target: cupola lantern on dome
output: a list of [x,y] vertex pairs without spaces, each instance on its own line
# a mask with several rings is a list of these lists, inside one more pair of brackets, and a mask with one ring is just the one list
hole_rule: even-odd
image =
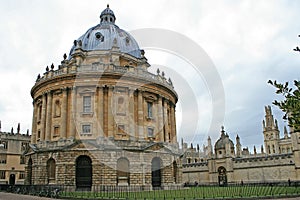
[[107,4],[107,8],[102,11],[100,17],[100,23],[113,23],[114,25],[116,18],[113,11],[109,8],[109,4]]

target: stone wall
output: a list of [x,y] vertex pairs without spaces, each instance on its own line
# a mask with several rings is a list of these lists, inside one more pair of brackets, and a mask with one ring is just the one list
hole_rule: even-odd
[[218,173],[216,169],[220,166],[226,167],[227,173],[227,179],[229,183],[240,183],[242,180],[244,183],[263,182],[271,182],[293,180],[298,180],[298,172],[295,166],[293,154],[284,154],[280,155],[277,155],[261,157],[221,159],[211,159],[204,163],[183,164],[183,183],[187,182],[192,183],[196,182],[204,184],[211,183],[218,183]]
[[[80,150],[64,150],[53,152],[48,152],[32,153],[27,155],[26,159],[27,165],[30,157],[32,160],[32,184],[49,184],[48,178],[47,165],[48,159],[53,158],[55,161],[56,168],[55,172],[56,172],[55,181],[50,183],[62,185],[76,185],[76,160],[80,155],[85,155],[91,158],[92,162],[92,186],[103,185],[108,185],[117,186],[117,162],[119,158],[125,158],[130,162],[129,171],[129,185],[140,185],[151,186],[152,182],[151,165],[152,158],[159,157],[162,164],[161,169],[161,174],[162,186],[167,185],[174,185],[176,179],[178,184],[181,180],[181,176],[179,171],[180,167],[178,163],[176,168],[173,163],[174,156],[166,154],[162,154],[151,152],[146,153],[144,152],[132,152],[116,150],[112,151],[90,150]],[[28,175],[28,165],[26,171],[26,175]],[[30,182],[27,179],[27,184]],[[175,173],[174,170],[178,170]]]

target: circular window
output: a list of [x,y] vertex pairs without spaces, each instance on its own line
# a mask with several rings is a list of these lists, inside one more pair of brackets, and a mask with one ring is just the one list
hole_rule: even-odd
[[95,33],[95,35],[96,39],[101,40],[102,43],[104,39],[104,36],[99,32]]

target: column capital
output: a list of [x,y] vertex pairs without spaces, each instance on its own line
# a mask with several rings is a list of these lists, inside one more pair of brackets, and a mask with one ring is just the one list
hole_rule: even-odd
[[46,91],[45,91],[47,95],[50,94],[54,93],[53,92],[52,90],[48,90]]
[[64,86],[66,87],[61,87],[60,89],[63,93],[63,91],[67,91],[68,89],[68,87]]
[[99,85],[95,88],[100,89],[104,90],[103,89],[104,85]]

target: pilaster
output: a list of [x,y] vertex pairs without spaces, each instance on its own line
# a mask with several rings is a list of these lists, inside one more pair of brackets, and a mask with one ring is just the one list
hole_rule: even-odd
[[44,93],[42,97],[42,111],[40,131],[40,141],[44,141],[45,139],[45,132],[46,116],[46,94]]
[[170,116],[171,120],[170,118],[171,122],[171,141],[172,143],[176,143],[177,142],[176,133],[176,123],[175,119],[176,121],[175,116],[175,104],[174,106],[171,102],[170,107]]
[[144,140],[145,139],[144,132],[144,121],[143,104],[143,100],[142,91],[138,90],[138,128],[139,138],[140,140]]
[[77,102],[76,100],[77,90],[75,86],[72,89],[71,96],[70,117],[69,116],[70,122],[69,120],[70,128],[70,137],[71,137],[75,138],[76,136],[76,116],[77,108],[76,104]]
[[169,126],[168,111],[168,102],[165,98],[164,100],[163,103],[164,117],[163,115],[164,129],[164,133],[165,131],[164,138],[165,136],[164,141],[169,141]]
[[37,132],[36,134],[37,126],[37,105],[35,101],[33,101],[33,112],[32,127],[32,132],[31,139],[31,143],[34,144],[36,143],[36,136]]
[[113,93],[113,88],[114,87],[110,86],[108,88],[108,105],[107,103],[108,109],[107,113],[108,115],[108,137],[110,138],[114,137],[114,119],[112,110],[113,102],[113,97],[112,99]]
[[50,90],[47,94],[47,107],[46,122],[45,135],[46,135],[45,139],[46,141],[50,141],[51,140],[51,136],[52,120],[52,103],[53,95],[51,91]]
[[61,133],[60,137],[64,139],[66,139],[67,133],[67,88],[62,88],[62,104],[61,108],[62,106],[61,113]]
[[98,106],[97,117],[98,121],[97,121],[99,129],[98,128],[99,136],[103,137],[104,135],[104,112],[103,114],[104,108],[104,99],[103,88],[102,86],[97,88],[98,92],[97,99],[98,104],[97,108]]
[[162,98],[160,95],[158,98],[157,108],[158,118],[157,122],[158,124],[157,132],[158,130],[158,140],[160,141],[164,141],[163,126],[163,113]]
[[133,89],[129,89],[129,99],[128,112],[127,110],[128,116],[128,123],[129,127],[128,128],[128,132],[130,136],[131,137],[135,137],[135,130],[134,113],[134,91]]

